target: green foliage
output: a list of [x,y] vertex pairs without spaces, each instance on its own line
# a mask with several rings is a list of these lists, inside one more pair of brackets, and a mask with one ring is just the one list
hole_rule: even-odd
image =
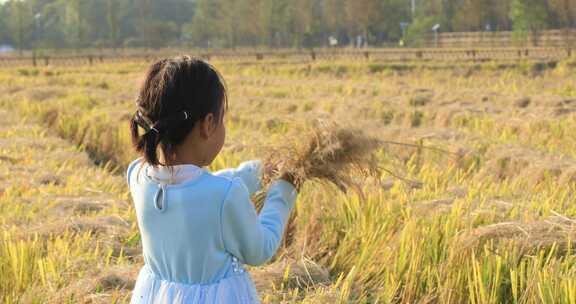
[[220,12],[218,2],[211,0],[198,0],[196,3],[196,10],[191,22],[186,24],[183,30],[185,37],[191,41],[195,45],[206,47],[215,46],[212,37],[218,36],[219,30],[219,26],[213,21],[218,19]]
[[513,0],[512,3],[510,13],[510,18],[512,22],[514,31],[515,31],[518,38],[524,38],[529,34],[531,34],[534,42],[536,42],[536,36],[538,31],[544,29],[547,23],[548,13],[545,0]]
[[414,46],[419,46],[423,44],[425,37],[431,33],[431,29],[433,25],[437,23],[437,18],[433,16],[423,16],[415,19],[415,21],[409,26],[407,30],[406,35],[407,42]]
[[401,22],[409,22],[408,41],[417,46],[434,23],[441,23],[441,31],[483,31],[488,24],[494,30],[509,30],[513,27],[519,36],[545,28],[571,27],[576,25],[576,0],[417,0],[416,14],[412,15],[410,0],[165,0],[161,1],[147,0],[0,0],[0,44],[8,44],[25,48],[42,47],[47,48],[75,48],[128,46],[157,48],[171,46],[224,47],[264,46],[275,47],[315,47],[328,45],[328,36],[337,37],[339,47],[352,44],[359,35],[364,37],[370,45],[379,46],[385,43],[396,42],[402,38]]
[[32,25],[32,12],[31,7],[29,2],[19,1],[14,1],[14,0],[5,3],[7,11],[7,33],[11,36],[12,40],[21,51],[25,47],[26,42],[30,37]]

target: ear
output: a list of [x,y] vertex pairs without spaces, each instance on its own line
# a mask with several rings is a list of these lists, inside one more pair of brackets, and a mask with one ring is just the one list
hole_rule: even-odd
[[213,134],[216,128],[216,121],[215,117],[213,113],[208,113],[201,122],[200,134],[202,138],[207,139]]

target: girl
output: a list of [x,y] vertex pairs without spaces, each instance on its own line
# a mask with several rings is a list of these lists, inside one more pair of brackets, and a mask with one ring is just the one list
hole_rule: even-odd
[[[271,183],[262,211],[257,215],[249,196],[262,187],[260,177],[263,170],[277,170],[273,168],[262,168],[260,160],[245,161],[237,168],[211,172],[204,168],[210,164],[221,150],[225,137],[224,115],[228,103],[223,79],[211,65],[201,60],[183,56],[158,61],[149,68],[137,100],[138,109],[131,121],[132,140],[136,149],[142,156],[130,163],[127,172],[127,180],[135,207],[143,250],[144,265],[139,273],[130,303],[259,303],[258,295],[250,275],[245,270],[242,264],[261,265],[273,256],[278,247],[300,186],[294,183],[293,174],[287,173]],[[140,135],[139,127],[146,131]]]

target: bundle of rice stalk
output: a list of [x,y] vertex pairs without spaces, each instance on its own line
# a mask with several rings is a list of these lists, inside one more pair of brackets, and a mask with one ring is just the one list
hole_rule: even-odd
[[[341,127],[332,122],[317,120],[309,130],[304,138],[298,138],[281,147],[269,149],[269,154],[264,159],[264,165],[276,168],[269,172],[265,172],[262,178],[264,190],[268,188],[271,181],[289,175],[298,189],[306,181],[314,181],[323,184],[332,184],[342,191],[355,190],[360,196],[364,196],[360,187],[357,183],[358,177],[380,176],[380,169],[373,153],[380,144],[379,141],[366,135],[360,130]],[[290,218],[285,234],[283,246],[285,248],[291,244],[294,234],[294,221],[297,215],[294,211]],[[255,195],[255,204],[258,211],[262,208],[266,191],[263,191]]]
[[563,255],[572,252],[576,249],[576,220],[556,213],[556,216],[551,216],[543,220],[530,222],[503,222],[479,227],[461,235],[455,239],[454,254],[457,257],[465,257],[465,252],[470,252],[476,250],[481,250],[486,243],[492,242],[495,248],[501,248],[506,249],[515,248],[520,255],[532,255],[541,250],[549,251],[553,248],[558,255]]
[[341,191],[346,192],[350,189],[358,190],[361,195],[360,189],[356,183],[354,176],[358,175],[369,176],[379,176],[380,172],[377,162],[373,154],[374,150],[380,145],[379,141],[366,135],[360,130],[338,126],[336,123],[317,119],[307,133],[304,139],[298,138],[284,146],[270,149],[264,163],[277,168],[272,173],[263,175],[263,184],[268,185],[271,181],[288,173],[294,178],[295,184],[300,185],[307,181],[312,180],[322,183],[332,184],[338,187]]

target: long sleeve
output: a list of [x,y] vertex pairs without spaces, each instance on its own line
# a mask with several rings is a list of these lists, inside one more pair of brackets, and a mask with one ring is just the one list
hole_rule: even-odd
[[258,216],[247,190],[239,178],[235,178],[223,203],[222,210],[222,236],[225,248],[229,252],[235,256],[243,263],[251,265],[261,265],[271,258],[278,248],[291,211],[296,200],[297,192],[293,185],[283,180],[277,180],[272,183],[266,196],[263,208]]
[[261,189],[262,189],[261,178],[262,169],[260,160],[250,160],[241,163],[237,168],[230,168],[219,170],[212,174],[220,176],[225,176],[230,178],[239,177],[245,185],[250,195]]

